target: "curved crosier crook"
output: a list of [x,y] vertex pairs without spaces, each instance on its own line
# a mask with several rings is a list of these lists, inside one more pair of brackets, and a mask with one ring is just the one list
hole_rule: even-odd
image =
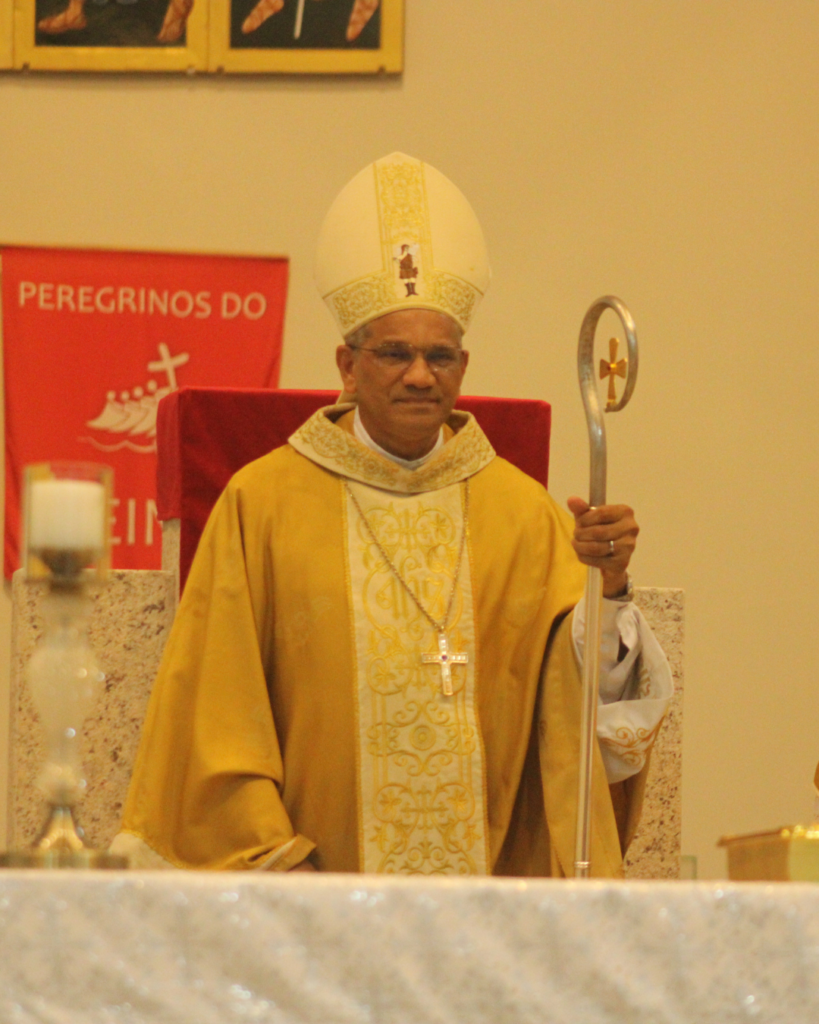
[[616,404],[606,408],[605,412],[615,412],[623,409],[630,399],[636,383],[638,367],[638,351],[635,322],[627,306],[619,299],[613,296],[603,296],[590,306],[583,320],[579,336],[577,362],[581,394],[586,414],[590,445],[590,505],[594,506],[606,503],[606,487],[607,457],[605,430],[595,375],[594,344],[596,330],[600,317],[607,308],[616,312],[623,326],[626,338],[627,350],[626,382],[622,396]]
[[[577,363],[581,394],[586,414],[590,445],[590,507],[606,504],[607,454],[605,430],[595,375],[594,347],[595,333],[600,317],[606,309],[612,309],[618,316],[625,332],[627,349],[626,382],[620,401],[606,407],[606,412],[618,412],[628,403],[635,387],[638,367],[638,352],[635,323],[628,307],[615,296],[602,296],[590,306],[582,322],[579,339]],[[587,573],[585,638],[582,672],[582,703],[577,824],[575,850],[575,878],[587,878],[590,874],[592,757],[596,735],[597,703],[599,683],[602,585],[602,572],[590,566]],[[610,375],[614,362],[613,355],[607,369]],[[604,359],[600,375],[606,375]]]

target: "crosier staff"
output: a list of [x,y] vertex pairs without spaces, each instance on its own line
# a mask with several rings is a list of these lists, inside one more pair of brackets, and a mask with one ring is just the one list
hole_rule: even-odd
[[[578,347],[578,371],[580,388],[586,415],[590,445],[590,491],[589,504],[592,508],[606,503],[607,456],[605,430],[595,378],[594,341],[597,324],[603,312],[609,308],[618,315],[626,336],[627,358],[617,361],[617,339],[610,341],[610,359],[600,361],[600,378],[609,377],[609,393],[605,412],[617,412],[627,404],[635,386],[638,367],[638,352],[635,324],[630,312],[623,302],[614,296],[603,296],[590,306],[581,325]],[[575,851],[575,878],[588,878],[590,874],[590,818],[592,771],[592,756],[595,743],[600,664],[601,614],[603,587],[601,570],[590,566],[587,571],[585,640],[582,673],[582,698],[578,806]],[[624,391],[618,403],[614,387],[614,375],[625,377]]]

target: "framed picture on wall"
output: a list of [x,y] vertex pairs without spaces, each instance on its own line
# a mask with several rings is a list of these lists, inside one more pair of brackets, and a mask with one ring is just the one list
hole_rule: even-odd
[[357,73],[400,72],[403,64],[403,0],[0,0],[0,68],[58,71],[163,72],[172,71],[270,73]]
[[403,0],[211,0],[209,39],[209,63],[211,69],[230,72],[357,73],[400,72],[403,66]]
[[0,0],[0,69],[7,69],[13,67],[13,0]]
[[119,72],[144,71],[207,70],[207,0],[14,0],[14,67],[38,70],[113,71]]

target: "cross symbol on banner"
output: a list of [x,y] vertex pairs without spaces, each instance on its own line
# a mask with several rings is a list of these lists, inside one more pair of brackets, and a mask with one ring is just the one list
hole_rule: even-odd
[[609,344],[609,360],[600,359],[600,380],[608,377],[609,383],[606,409],[611,410],[617,403],[617,397],[615,387],[615,376],[626,378],[628,361],[624,358],[617,361],[618,343],[618,338],[611,338]]
[[154,372],[164,371],[167,375],[168,379],[168,385],[171,391],[177,390],[176,367],[186,364],[190,356],[186,353],[181,353],[172,357],[168,347],[165,343],[159,343],[158,348],[161,359],[147,363],[149,371]]
[[443,630],[438,630],[437,637],[439,654],[422,654],[421,661],[425,664],[436,664],[440,665],[441,675],[442,691],[445,696],[453,696],[451,669],[451,664],[468,664],[468,657],[467,653],[450,653],[447,636]]

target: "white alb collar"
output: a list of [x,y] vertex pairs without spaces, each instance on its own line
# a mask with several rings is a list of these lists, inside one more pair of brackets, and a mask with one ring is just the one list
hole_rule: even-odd
[[439,431],[438,438],[434,446],[426,455],[414,460],[407,460],[397,456],[385,450],[372,439],[364,426],[360,416],[360,410],[356,405],[354,421],[354,432],[358,440],[374,451],[383,456],[407,470],[412,471],[418,468],[428,461],[444,444],[443,427]]

